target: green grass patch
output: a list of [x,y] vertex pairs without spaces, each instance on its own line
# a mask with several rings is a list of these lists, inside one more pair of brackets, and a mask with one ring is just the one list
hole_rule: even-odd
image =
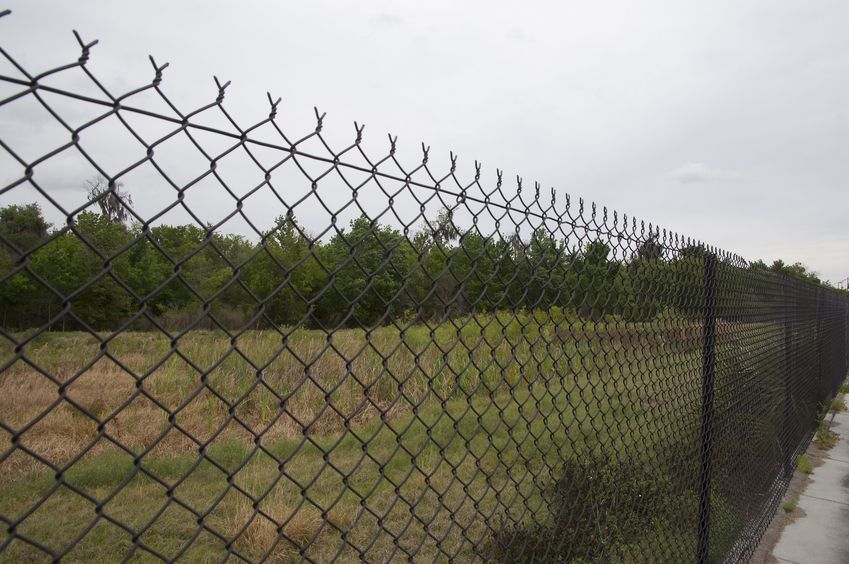
[[813,473],[813,468],[810,460],[807,455],[802,455],[797,458],[797,469],[804,474],[809,475]]
[[828,423],[823,420],[819,424],[816,433],[814,443],[820,448],[826,450],[833,448],[838,443],[838,435],[830,430]]

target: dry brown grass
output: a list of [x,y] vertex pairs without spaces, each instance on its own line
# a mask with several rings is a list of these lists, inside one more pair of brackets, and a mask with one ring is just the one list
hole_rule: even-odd
[[335,530],[343,530],[351,523],[351,517],[340,511],[331,511],[326,520],[315,508],[309,507],[294,513],[287,514],[283,505],[278,502],[268,502],[260,512],[247,503],[243,504],[234,512],[225,532],[234,540],[235,549],[255,559],[265,557],[272,562],[286,562],[297,556],[299,551],[316,542],[321,534],[328,534]]
[[[97,338],[79,333],[47,334],[26,346],[24,357],[65,385],[65,399],[57,392],[58,386],[20,359],[0,375],[0,412],[6,425],[19,430],[38,418],[21,436],[21,443],[54,465],[65,465],[86,450],[83,460],[67,469],[65,480],[94,498],[103,499],[120,489],[104,510],[111,516],[140,530],[170,499],[163,486],[135,471],[132,456],[113,445],[113,440],[144,456],[142,466],[166,484],[180,483],[173,494],[205,516],[205,526],[233,542],[232,549],[254,560],[267,553],[278,562],[306,557],[322,562],[339,553],[343,560],[405,558],[408,553],[466,556],[499,525],[492,519],[545,519],[548,512],[539,485],[553,479],[564,454],[602,444],[621,450],[638,441],[642,449],[670,438],[669,418],[686,427],[686,413],[696,413],[699,378],[698,350],[681,342],[679,355],[659,363],[643,339],[618,338],[612,328],[602,340],[586,325],[584,338],[556,336],[555,325],[510,316],[469,319],[461,330],[449,323],[434,332],[419,325],[400,336],[396,328],[382,328],[369,335],[357,330],[338,331],[330,342],[321,332],[297,331],[285,344],[276,332],[252,331],[239,336],[236,350],[222,332],[195,331],[181,338],[174,350],[166,337],[152,333],[122,333],[102,350]],[[189,560],[217,559],[228,549],[215,535],[205,533],[196,539],[197,515],[171,504],[146,532],[142,542],[165,555],[180,555],[184,543],[195,542],[185,554]],[[37,502],[55,478],[41,463],[19,450],[0,464],[0,514],[14,518]],[[94,517],[93,504],[63,489],[51,496],[51,512],[36,512],[19,528],[36,539],[49,538],[59,549],[73,538],[55,534],[59,514],[69,523],[87,523]],[[122,559],[132,547],[124,531],[96,527],[80,553],[89,558]],[[222,470],[207,461],[194,469],[199,443]],[[252,451],[256,435],[274,457]],[[17,559],[32,559],[39,552],[23,547]],[[0,346],[0,362],[14,356],[10,346]],[[661,355],[673,345],[666,339],[655,347]],[[249,493],[259,504],[234,490],[235,485]],[[650,403],[660,394],[664,403]]]
[[[416,402],[429,391],[422,383],[438,374],[435,345],[421,352],[419,368],[409,350],[391,352],[398,338],[387,331],[377,332],[367,349],[362,332],[348,331],[337,333],[331,349],[317,333],[296,333],[285,350],[277,333],[257,331],[240,337],[237,349],[230,349],[229,338],[220,333],[198,331],[182,339],[174,352],[164,336],[148,333],[126,333],[109,342],[109,356],[99,356],[99,342],[92,336],[79,333],[46,335],[28,347],[25,358],[57,379],[54,383],[21,359],[0,375],[0,406],[6,424],[18,429],[35,421],[22,436],[22,444],[54,464],[61,465],[99,438],[98,424],[102,422],[104,435],[138,452],[154,447],[158,454],[189,451],[201,443],[215,436],[247,439],[260,432],[266,440],[303,435],[305,427],[313,435],[343,431],[346,419],[357,425],[379,411],[399,412],[403,407],[393,404],[399,384],[384,370],[380,352],[391,356],[386,368],[406,380],[403,393]],[[28,456],[16,455],[8,462],[6,477],[38,468],[40,464]],[[169,412],[173,413],[180,431],[169,430]],[[0,350],[7,359],[12,354],[7,345]],[[63,398],[58,392],[61,384],[67,387]],[[228,410],[235,404],[235,420]],[[325,407],[328,398],[333,409]],[[348,368],[345,357],[352,359]]]

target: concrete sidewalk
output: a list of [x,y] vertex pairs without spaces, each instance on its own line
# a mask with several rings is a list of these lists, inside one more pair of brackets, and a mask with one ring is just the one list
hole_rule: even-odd
[[794,519],[783,529],[772,552],[773,562],[800,564],[812,564],[849,563],[849,411],[835,414],[831,424],[831,430],[839,435],[839,442],[830,450],[809,449],[808,455],[819,459],[805,489],[799,494],[796,511],[800,516]]

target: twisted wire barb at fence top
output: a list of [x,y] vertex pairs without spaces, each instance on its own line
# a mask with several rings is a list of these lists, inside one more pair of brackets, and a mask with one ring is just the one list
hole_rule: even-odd
[[[353,144],[335,151],[322,133],[325,115],[315,110],[316,128],[299,138],[285,134],[277,116],[280,100],[268,95],[269,117],[241,127],[222,104],[229,82],[218,81],[215,101],[185,113],[160,88],[166,66],[153,61],[153,82],[120,95],[112,94],[87,66],[94,43],[75,35],[82,51],[76,62],[32,74],[1,48],[10,70],[0,72],[0,143],[6,168],[0,213],[0,451],[0,561],[78,559],[381,561],[400,559],[529,561],[744,560],[752,554],[785,489],[795,460],[815,432],[826,447],[831,438],[818,422],[847,373],[848,295],[603,209],[541,196],[541,186],[506,188],[501,170],[489,187],[475,161],[473,179],[461,180],[455,154],[444,174],[435,171],[423,144],[421,163],[405,168],[396,156],[396,137],[382,158],[369,158],[358,123]],[[129,139],[136,148],[115,158],[96,143],[100,127],[109,127],[106,144]],[[82,169],[96,175],[88,195],[58,188]],[[12,128],[29,103],[46,113],[41,128]],[[208,220],[212,202],[230,207],[222,219]],[[46,122],[64,131],[61,143],[48,135]],[[152,125],[169,130],[151,137],[142,133]],[[212,111],[226,126],[203,123]],[[52,229],[42,213],[63,218]],[[145,107],[153,98],[168,111]],[[238,220],[243,234],[226,233]],[[210,138],[228,145],[212,151]],[[260,181],[241,178],[259,170]]]

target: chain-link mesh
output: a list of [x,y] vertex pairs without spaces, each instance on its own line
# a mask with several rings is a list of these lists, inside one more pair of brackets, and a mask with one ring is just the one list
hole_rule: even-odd
[[[430,161],[428,150],[406,167],[393,137],[381,157],[370,156],[359,125],[353,143],[334,148],[317,110],[315,128],[301,138],[287,134],[272,96],[267,118],[242,127],[224,108],[225,83],[213,102],[187,113],[166,97],[159,64],[150,83],[117,96],[89,70],[90,44],[78,38],[83,54],[73,63],[33,75],[4,50],[0,112],[4,206],[0,216],[0,352],[0,520],[0,560],[304,560],[699,561],[747,560],[774,512],[795,465],[847,373],[848,294],[787,275],[632,219],[506,181],[475,166],[464,173],[453,154],[443,167]],[[51,230],[42,215],[60,218]]]

